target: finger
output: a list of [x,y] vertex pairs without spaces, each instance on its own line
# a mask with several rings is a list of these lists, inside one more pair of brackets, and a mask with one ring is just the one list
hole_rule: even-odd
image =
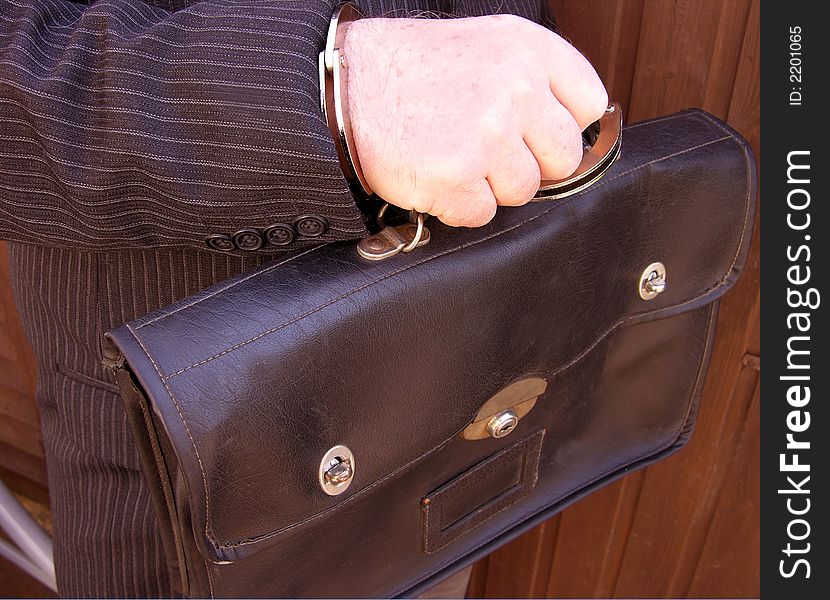
[[516,137],[515,143],[506,145],[503,155],[494,158],[494,167],[486,177],[498,205],[509,206],[520,206],[531,200],[540,187],[541,174],[539,164],[530,149],[520,138]]
[[548,95],[540,107],[529,116],[529,121],[525,126],[524,141],[538,163],[542,179],[551,180],[562,179],[572,174],[580,164],[583,155],[581,129],[570,112],[552,95]]
[[546,54],[548,58],[550,88],[559,101],[573,116],[581,131],[602,116],[608,104],[608,94],[601,80],[591,64],[580,52],[559,36],[550,32],[549,50]]
[[432,214],[449,226],[462,227],[478,227],[486,224],[494,217],[497,207],[497,202],[486,178],[481,178],[462,189],[448,195],[441,201],[434,204]]

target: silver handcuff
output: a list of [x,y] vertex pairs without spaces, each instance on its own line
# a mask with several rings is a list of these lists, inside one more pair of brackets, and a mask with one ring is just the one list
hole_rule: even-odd
[[[582,159],[576,171],[569,177],[559,180],[543,180],[531,202],[546,202],[564,198],[584,190],[601,179],[619,156],[621,147],[622,111],[619,103],[612,103],[598,122],[599,133],[592,145],[585,145]],[[408,210],[408,222],[398,225],[387,225],[383,220],[390,204],[384,203],[379,210],[375,220],[380,231],[358,241],[357,253],[365,259],[375,261],[384,260],[401,252],[407,253],[428,243],[430,239],[429,229],[425,225],[427,214]]]
[[[320,107],[332,134],[337,154],[351,189],[360,200],[378,199],[366,180],[355,156],[355,143],[345,99],[348,82],[347,58],[342,50],[347,28],[362,16],[356,4],[348,2],[338,7],[331,17],[324,50],[319,54]],[[587,132],[597,132],[595,139],[589,139],[585,144],[582,160],[574,173],[565,179],[541,181],[539,189],[533,198],[532,202],[544,202],[556,200],[578,193],[596,182],[604,175],[620,154],[622,123],[622,111],[619,103],[611,103],[600,120],[588,127]],[[401,252],[407,253],[428,243],[431,235],[425,224],[427,214],[408,210],[408,221],[402,224],[386,224],[384,218],[390,205],[384,202],[375,216],[378,232],[360,240],[357,245],[358,254],[368,260],[384,260]]]

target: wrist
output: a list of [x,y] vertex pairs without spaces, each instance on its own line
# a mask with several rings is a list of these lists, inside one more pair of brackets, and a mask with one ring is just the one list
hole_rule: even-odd
[[406,125],[398,117],[405,112],[399,101],[391,101],[389,96],[390,86],[394,88],[401,75],[400,55],[409,51],[395,44],[395,28],[410,19],[369,18],[352,23],[347,32],[344,45],[349,73],[348,84],[349,112],[355,151],[361,166],[363,175],[369,185],[376,191],[382,182],[377,180],[377,166],[383,162],[382,157],[383,152],[396,152],[401,142],[402,128]]

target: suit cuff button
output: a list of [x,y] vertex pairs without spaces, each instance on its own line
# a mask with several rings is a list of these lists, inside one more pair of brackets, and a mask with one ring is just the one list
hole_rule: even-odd
[[298,234],[307,237],[318,237],[327,231],[328,227],[327,221],[322,217],[315,215],[304,215],[297,218],[294,222],[294,228]]
[[265,229],[263,235],[265,239],[270,245],[279,246],[283,246],[291,244],[295,238],[295,233],[291,226],[283,223],[277,223]]
[[233,244],[239,249],[245,251],[253,251],[262,247],[263,243],[262,237],[257,230],[249,229],[244,229],[238,231],[233,234]]
[[232,240],[229,236],[222,234],[214,234],[207,237],[205,241],[208,247],[214,250],[225,252],[232,251],[234,248],[234,244]]

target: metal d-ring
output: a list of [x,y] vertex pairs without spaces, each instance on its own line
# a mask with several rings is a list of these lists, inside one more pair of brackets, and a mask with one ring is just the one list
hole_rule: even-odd
[[[416,226],[416,232],[411,242],[402,248],[400,252],[408,253],[416,248],[421,241],[424,235],[426,214],[411,210],[410,212],[410,219]],[[383,229],[386,225],[384,220],[384,216],[390,205],[388,202],[382,205],[378,211],[376,217],[376,222],[379,228]],[[418,215],[415,217],[412,215]]]
[[424,227],[426,215],[423,213],[418,212],[416,220],[417,229],[412,241],[400,251],[406,253],[411,251],[417,247],[421,240],[424,232]]
[[430,233],[424,224],[428,215],[412,210],[408,212],[409,222],[398,225],[385,225],[384,216],[390,204],[384,203],[379,209],[375,218],[380,231],[360,240],[357,245],[357,252],[362,258],[373,261],[384,260],[401,252],[409,252],[428,243],[430,239]]

